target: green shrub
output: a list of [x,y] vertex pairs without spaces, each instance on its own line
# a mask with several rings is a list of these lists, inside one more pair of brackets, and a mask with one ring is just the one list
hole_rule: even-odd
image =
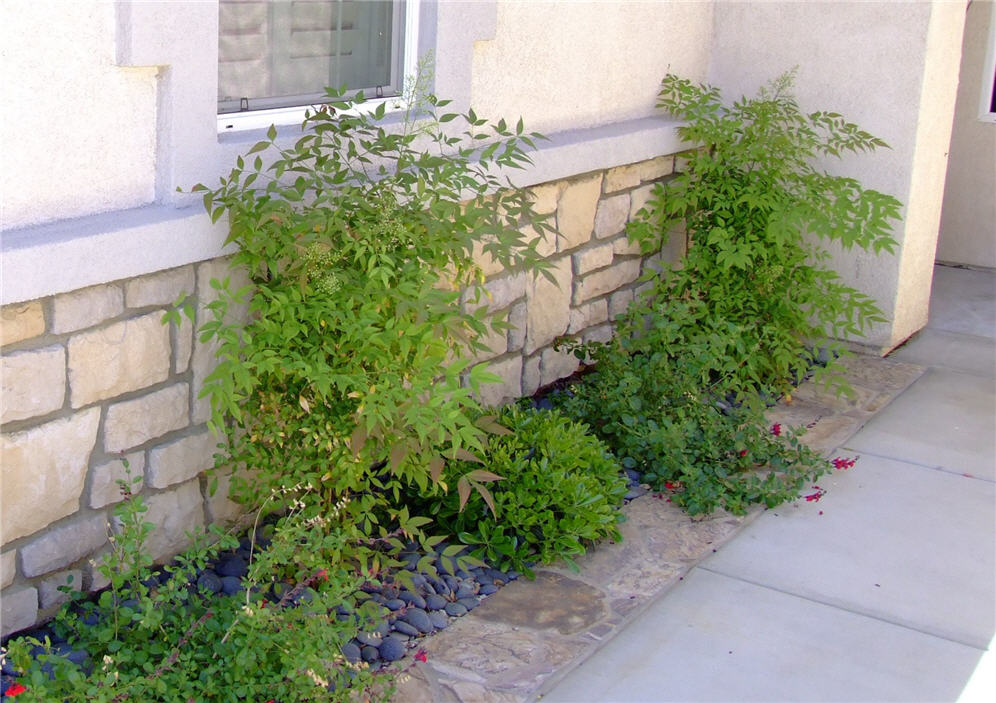
[[469,486],[428,497],[427,514],[434,515],[440,526],[474,548],[474,555],[530,575],[529,562],[550,563],[561,557],[573,566],[572,557],[585,553],[586,547],[602,538],[621,539],[617,526],[622,518],[619,507],[627,487],[620,468],[601,441],[589,434],[583,425],[573,422],[555,411],[542,412],[512,407],[503,410],[497,419],[510,432],[493,436],[483,457],[483,469],[474,470],[469,464],[446,467],[446,482],[457,483],[463,473],[466,481],[489,481],[484,490],[470,491]]

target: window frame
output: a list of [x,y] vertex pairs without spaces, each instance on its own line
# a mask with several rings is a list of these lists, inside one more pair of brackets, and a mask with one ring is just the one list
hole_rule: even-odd
[[990,14],[988,22],[987,45],[981,80],[981,86],[978,119],[983,122],[996,123],[996,2],[990,6]]
[[[400,42],[401,63],[397,86],[392,86],[392,94],[381,97],[372,97],[367,94],[368,99],[362,106],[363,111],[374,111],[381,103],[386,103],[388,112],[400,111],[406,107],[402,94],[404,80],[416,72],[418,59],[419,23],[421,0],[402,0],[400,15],[402,30],[394,40]],[[217,113],[217,130],[219,134],[266,128],[273,124],[278,126],[299,123],[304,120],[305,111],[328,101],[321,100],[322,93],[314,93],[301,96],[302,103],[298,105],[282,106],[237,112]]]

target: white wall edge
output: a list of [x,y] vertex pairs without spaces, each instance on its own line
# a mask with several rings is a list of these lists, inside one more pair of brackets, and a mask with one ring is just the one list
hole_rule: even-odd
[[[223,246],[228,226],[224,218],[215,225],[199,206],[178,209],[169,205],[153,205],[5,231],[0,244],[0,304],[18,303],[208,260],[234,251]],[[507,174],[515,186],[526,187],[674,153],[689,147],[677,137],[677,123],[656,118],[643,118],[591,128],[560,132],[537,144],[538,149],[530,154],[534,163],[523,170],[510,170]]]

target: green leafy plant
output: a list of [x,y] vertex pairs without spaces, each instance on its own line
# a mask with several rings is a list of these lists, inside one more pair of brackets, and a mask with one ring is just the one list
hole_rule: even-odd
[[756,97],[725,104],[718,89],[669,75],[663,81],[657,106],[684,123],[678,130],[682,138],[700,147],[688,153],[686,169],[674,179],[657,186],[640,219],[628,231],[647,254],[658,250],[674,227],[682,225],[690,244],[681,265],[650,278],[651,292],[627,317],[631,329],[641,327],[644,316],[667,317],[676,301],[688,302],[681,313],[684,341],[723,328],[712,356],[718,363],[712,375],[723,376],[726,387],[735,390],[787,390],[797,368],[811,366],[822,347],[824,357],[834,358],[846,351],[836,339],[860,335],[883,317],[871,298],[843,283],[837,273],[824,267],[829,258],[825,244],[892,253],[891,223],[898,219],[901,205],[894,197],[862,187],[856,179],[830,174],[814,165],[817,159],[883,148],[886,144],[833,112],[802,113],[791,92],[794,74],[790,72],[773,81]]
[[[469,361],[488,329],[508,329],[504,320],[488,316],[487,305],[461,306],[461,296],[478,303],[485,294],[478,258],[486,254],[510,270],[546,271],[535,246],[552,229],[533,212],[529,194],[510,185],[502,170],[521,168],[538,135],[525,132],[521,122],[489,124],[474,113],[442,113],[447,102],[424,92],[425,72],[406,91],[408,110],[403,120],[387,112],[383,103],[368,111],[362,95],[346,100],[344,91],[328,90],[336,105],[307,113],[301,138],[284,147],[272,128],[213,190],[197,185],[214,220],[227,213],[231,230],[227,242],[239,245],[232,264],[249,275],[251,286],[233,291],[230,281],[213,281],[219,297],[207,306],[212,318],[201,326],[201,340],[217,344],[220,362],[204,386],[214,409],[210,425],[227,434],[227,464],[243,469],[233,482],[233,495],[252,506],[269,500],[276,511],[300,500],[311,517],[343,502],[341,529],[354,530],[355,562],[368,575],[392,563],[383,547],[401,548],[405,540],[422,536],[427,519],[412,515],[397,500],[404,485],[429,490],[448,461],[470,458],[484,449],[487,431],[470,419],[479,409],[472,392],[498,378]],[[232,318],[231,309],[248,305],[248,322]]]
[[496,420],[509,431],[493,435],[484,456],[484,468],[473,469],[466,465],[447,466],[445,480],[487,482],[491,490],[471,491],[469,486],[457,492],[438,493],[430,498],[425,511],[468,546],[474,547],[474,555],[530,575],[531,562],[548,563],[560,558],[573,566],[572,558],[584,553],[587,547],[602,538],[621,539],[617,526],[623,517],[619,509],[627,488],[618,463],[609,454],[606,447],[582,426],[554,411],[539,412],[512,406],[501,411]]

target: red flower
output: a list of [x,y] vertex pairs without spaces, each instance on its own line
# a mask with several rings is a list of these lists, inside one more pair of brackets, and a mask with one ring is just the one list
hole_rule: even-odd
[[739,451],[739,456],[741,457],[745,457],[747,454],[747,450],[745,449]]
[[815,492],[804,497],[807,502],[817,502],[825,495],[826,491],[817,485],[814,485]]
[[425,663],[427,660],[427,656],[425,650],[419,649],[417,653],[414,656],[414,660]]
[[835,457],[831,462],[834,468],[838,470],[846,470],[854,466],[856,460],[851,458],[841,457]]
[[28,689],[21,684],[17,682],[8,687],[4,694],[9,697],[13,697],[25,692]]
[[778,423],[774,423],[771,428],[772,435],[776,436],[780,436],[782,431],[782,426]]
[[675,491],[679,489],[679,484],[672,482],[666,481],[664,485],[665,485],[666,490]]
[[323,580],[328,581],[329,576],[328,578],[327,570],[323,568],[315,574],[316,579],[317,578],[321,578]]

